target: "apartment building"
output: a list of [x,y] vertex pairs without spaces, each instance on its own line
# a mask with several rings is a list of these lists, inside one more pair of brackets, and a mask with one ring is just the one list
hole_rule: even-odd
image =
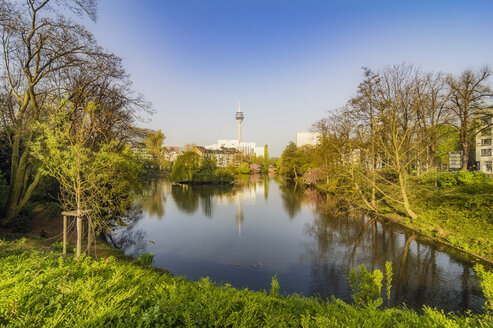
[[480,132],[476,136],[476,162],[478,169],[487,174],[493,174],[493,170],[492,166],[493,160],[493,145],[492,141],[493,135],[492,130],[493,130],[491,117],[485,117],[480,120]]

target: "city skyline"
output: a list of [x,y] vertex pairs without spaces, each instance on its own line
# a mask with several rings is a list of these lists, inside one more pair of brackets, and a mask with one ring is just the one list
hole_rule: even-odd
[[135,89],[153,103],[155,114],[138,125],[165,132],[168,145],[210,144],[219,138],[234,138],[237,128],[232,119],[237,100],[241,99],[243,111],[248,114],[248,123],[242,126],[243,139],[269,144],[271,156],[279,156],[285,146],[296,138],[296,132],[309,130],[312,124],[326,115],[327,111],[343,106],[354,93],[362,77],[362,66],[377,70],[385,66],[406,63],[415,64],[424,70],[458,74],[467,69],[476,69],[484,65],[492,66],[493,43],[486,42],[493,27],[493,3],[489,1],[456,2],[452,1],[375,2],[361,1],[310,1],[306,2],[262,1],[236,2],[222,1],[138,2],[108,0],[100,3],[98,23],[84,21],[102,47],[122,57],[124,65],[132,76]]

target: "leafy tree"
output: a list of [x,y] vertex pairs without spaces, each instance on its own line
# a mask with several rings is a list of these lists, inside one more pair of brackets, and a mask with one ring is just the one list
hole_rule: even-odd
[[248,162],[244,162],[240,165],[241,166],[236,169],[237,173],[244,174],[250,174],[250,167]]
[[199,155],[195,152],[190,150],[184,152],[178,156],[173,166],[171,173],[171,180],[178,182],[188,182],[192,181],[195,173],[199,171],[200,165],[201,160]]
[[30,145],[33,156],[41,162],[40,172],[55,178],[60,183],[61,195],[60,200],[63,208],[67,210],[75,210],[79,212],[85,210],[91,210],[96,228],[105,229],[108,219],[124,213],[130,203],[129,191],[138,179],[141,167],[129,147],[121,148],[113,141],[100,145],[96,150],[88,146],[90,135],[88,131],[91,115],[98,111],[98,107],[92,102],[83,110],[84,114],[79,126],[75,127],[69,124],[68,112],[57,111],[45,122],[36,124],[37,137]]
[[165,153],[166,151],[165,147],[163,146],[163,142],[166,137],[160,129],[157,132],[151,133],[145,141],[146,146],[148,151],[152,157],[154,162],[160,167],[162,167],[166,165]]
[[264,151],[262,167],[262,172],[267,172],[269,168],[270,164],[270,160],[269,155],[268,146],[266,143],[264,146]]
[[278,165],[279,173],[285,175],[290,178],[298,178],[299,175],[303,173],[302,171],[302,167],[304,163],[303,158],[303,153],[299,150],[294,142],[290,142],[286,147],[283,152],[280,158]]
[[85,146],[97,147],[108,140],[115,140],[123,141],[125,133],[133,120],[135,108],[147,108],[140,97],[133,97],[130,91],[128,76],[121,66],[121,60],[112,54],[105,53],[97,44],[93,36],[84,27],[65,18],[61,13],[68,9],[80,15],[86,14],[92,19],[96,19],[96,0],[70,0],[62,1],[44,0],[14,1],[0,0],[0,41],[3,53],[0,65],[0,72],[5,78],[0,80],[2,90],[6,90],[2,102],[9,106],[1,106],[1,123],[4,131],[10,131],[6,135],[10,155],[9,190],[7,203],[5,207],[1,224],[8,225],[27,203],[39,182],[41,174],[39,163],[34,158],[30,147],[36,136],[34,128],[37,122],[43,122],[50,118],[52,112],[65,108],[69,113],[71,125],[81,124],[79,119],[85,115],[84,110],[90,100],[101,105],[99,115],[93,115],[87,124],[87,128],[92,130],[92,135]]

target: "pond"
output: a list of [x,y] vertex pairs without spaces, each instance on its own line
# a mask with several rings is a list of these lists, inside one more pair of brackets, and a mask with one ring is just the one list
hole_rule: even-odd
[[234,186],[197,185],[193,186],[174,184],[164,179],[150,180],[141,194],[135,196],[136,207],[128,216],[128,226],[113,229],[112,240],[127,254],[138,256],[145,251],[155,254],[153,265],[165,269],[177,276],[182,276],[195,281],[206,276],[217,283],[228,283],[235,287],[256,290],[269,290],[272,276],[277,275],[281,294],[299,293],[305,296],[336,297],[352,303],[348,277],[350,269],[364,263],[368,269],[385,271],[385,261],[392,261],[393,277],[390,301],[383,304],[398,305],[404,303],[409,307],[419,310],[426,305],[450,311],[462,312],[470,308],[474,312],[482,312],[485,300],[471,263],[463,259],[445,246],[433,243],[397,225],[378,221],[361,212],[341,204],[316,192],[285,181],[278,177],[254,175],[244,177]]

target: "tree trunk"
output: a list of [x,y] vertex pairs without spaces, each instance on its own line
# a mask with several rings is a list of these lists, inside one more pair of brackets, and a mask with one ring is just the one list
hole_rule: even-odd
[[38,184],[41,173],[38,169],[34,179],[28,187],[29,176],[32,172],[31,166],[28,165],[29,153],[28,149],[24,150],[21,156],[19,158],[20,150],[20,141],[21,137],[18,132],[14,137],[12,148],[12,155],[11,172],[9,187],[9,194],[6,206],[5,214],[1,222],[2,227],[8,225],[18,215],[29,199],[34,189]]
[[468,166],[469,152],[469,144],[466,139],[462,142],[462,146],[463,152],[461,158],[462,159],[461,168],[462,171],[467,171]]
[[418,218],[418,216],[411,208],[410,203],[407,196],[407,192],[405,184],[405,178],[404,174],[401,169],[400,171],[399,169],[399,180],[400,188],[404,206],[407,213],[410,217],[411,218],[411,222],[416,219]]

